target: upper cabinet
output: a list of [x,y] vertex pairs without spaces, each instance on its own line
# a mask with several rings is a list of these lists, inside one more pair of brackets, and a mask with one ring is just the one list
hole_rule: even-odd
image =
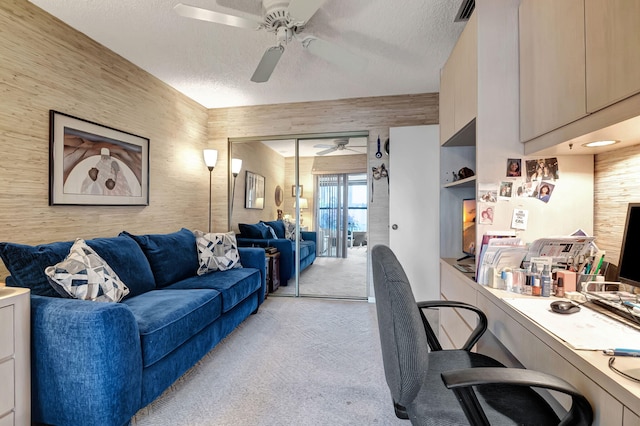
[[522,141],[527,141],[586,115],[584,15],[584,0],[523,0],[520,6],[519,20],[520,42],[520,136]]
[[640,92],[640,26],[638,22],[640,15],[640,0],[584,0],[586,29],[586,68],[587,108],[588,112],[593,112],[634,94]]
[[640,92],[640,27],[636,22],[640,12],[640,0],[522,0],[519,11],[520,83],[520,138],[522,142],[537,141],[529,146],[551,146],[640,114],[635,105],[616,105],[613,112],[608,107]]
[[454,135],[477,116],[477,20],[474,13],[467,23],[447,62],[442,69],[440,89],[440,143],[444,144]]

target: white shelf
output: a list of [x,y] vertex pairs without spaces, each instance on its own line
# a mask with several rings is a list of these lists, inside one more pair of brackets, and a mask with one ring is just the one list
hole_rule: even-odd
[[471,176],[471,177],[452,182],[444,184],[442,188],[468,188],[473,187],[475,186],[476,176]]

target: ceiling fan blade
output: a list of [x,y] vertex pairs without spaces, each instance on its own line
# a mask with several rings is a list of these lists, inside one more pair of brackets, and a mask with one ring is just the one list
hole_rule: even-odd
[[174,8],[175,12],[179,15],[185,17],[219,24],[248,29],[258,29],[262,24],[261,22],[254,20],[229,14],[221,13],[210,10],[188,5],[179,2]]
[[320,156],[325,155],[337,150],[337,147],[334,146],[334,147],[329,148],[325,150],[321,151],[315,154]]
[[284,51],[284,47],[279,45],[280,46],[275,46],[268,49],[265,52],[252,77],[251,76],[251,81],[255,82],[260,83],[268,81]]
[[317,144],[312,146],[315,148],[330,148],[335,147],[335,145],[321,144]]
[[293,23],[297,25],[304,25],[316,12],[324,3],[327,0],[291,0],[288,9],[289,15]]
[[335,64],[353,72],[363,72],[367,64],[367,60],[361,57],[355,55],[342,47],[330,42],[310,36],[302,40],[303,47],[313,54],[327,61]]

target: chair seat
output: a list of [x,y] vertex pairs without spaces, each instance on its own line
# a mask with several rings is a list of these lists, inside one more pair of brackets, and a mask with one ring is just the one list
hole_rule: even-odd
[[[480,367],[505,367],[501,363],[487,356],[462,350],[445,350],[429,352],[428,371],[423,384],[418,394],[412,403],[405,408],[411,420],[412,425],[433,426],[460,425],[468,425],[469,423],[456,398],[455,394],[445,387],[441,377],[442,372],[450,370]],[[517,386],[492,385],[477,387],[477,395],[491,425],[538,425],[559,424],[559,419],[543,398],[530,388]],[[522,409],[523,405],[527,407],[526,413]]]

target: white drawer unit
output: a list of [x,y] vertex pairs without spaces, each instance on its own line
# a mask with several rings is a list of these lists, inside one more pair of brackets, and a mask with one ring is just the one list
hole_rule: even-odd
[[29,289],[9,288],[0,286],[0,384],[0,426],[19,426],[31,424],[30,411],[30,308]]

